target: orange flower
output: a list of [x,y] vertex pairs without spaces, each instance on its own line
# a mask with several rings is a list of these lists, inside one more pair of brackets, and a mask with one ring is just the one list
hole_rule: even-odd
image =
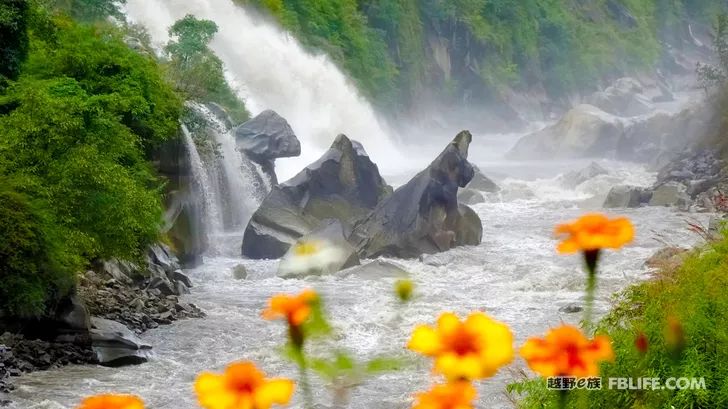
[[413,409],[473,409],[472,402],[477,397],[477,392],[471,383],[464,381],[458,381],[458,382],[436,385],[429,391],[417,395],[417,400],[413,406]]
[[545,338],[532,338],[526,341],[520,351],[521,356],[525,359],[532,370],[545,377],[554,376],[567,376],[584,377],[595,376],[599,374],[598,362],[603,361],[612,361],[614,357],[609,338],[605,336],[597,336],[592,340],[588,340],[579,329],[569,325],[564,325],[557,328],[552,329],[547,333]]
[[435,371],[440,373],[450,380],[459,380],[463,379],[472,380],[490,377],[494,375],[500,367],[511,362],[513,358],[513,336],[507,325],[492,319],[482,312],[473,312],[462,322],[454,313],[444,313],[439,318],[436,327],[424,325],[417,327],[413,332],[411,339],[408,344],[409,349],[435,358]]
[[585,215],[571,223],[558,225],[555,230],[555,234],[563,239],[558,246],[558,252],[565,254],[574,253],[580,251],[593,251],[607,248],[618,249],[630,242],[634,239],[634,228],[629,219],[622,217],[611,219],[602,214],[595,213]]
[[269,307],[263,311],[262,316],[264,319],[271,320],[282,318],[286,319],[290,326],[297,327],[304,323],[311,313],[311,303],[318,297],[315,291],[308,289],[297,295],[278,294],[272,297],[269,301]]
[[77,409],[144,409],[144,402],[137,396],[129,395],[103,394],[101,395],[97,395],[85,398]]
[[294,383],[287,379],[266,379],[261,371],[251,362],[238,362],[228,366],[223,374],[219,375],[207,372],[200,374],[196,380],[194,387],[200,404],[205,409],[268,409],[275,404],[283,405],[290,401],[294,388]]

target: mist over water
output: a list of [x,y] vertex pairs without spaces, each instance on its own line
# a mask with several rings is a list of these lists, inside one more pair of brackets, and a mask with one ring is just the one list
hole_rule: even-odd
[[125,7],[128,19],[147,28],[155,44],[162,45],[168,41],[168,29],[177,20],[189,14],[216,22],[220,30],[210,46],[226,65],[226,75],[254,115],[266,109],[272,109],[288,120],[302,143],[302,156],[278,161],[276,165],[280,180],[286,180],[319,157],[332,143],[337,134],[342,133],[362,143],[374,161],[383,167],[402,160],[391,133],[376,115],[375,111],[340,70],[324,55],[315,55],[305,51],[293,37],[261,18],[227,0],[129,0]]

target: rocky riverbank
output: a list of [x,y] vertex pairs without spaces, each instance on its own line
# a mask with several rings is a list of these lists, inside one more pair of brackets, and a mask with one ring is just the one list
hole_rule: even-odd
[[0,337],[0,393],[9,393],[13,388],[10,378],[30,372],[55,368],[70,364],[99,364],[109,366],[118,366],[145,362],[152,346],[144,343],[135,336],[148,330],[182,319],[203,317],[204,313],[194,304],[184,302],[179,297],[188,292],[193,283],[181,271],[179,261],[166,246],[160,244],[149,247],[144,267],[132,263],[113,260],[99,263],[95,268],[81,275],[74,295],[62,301],[52,317],[18,323]]

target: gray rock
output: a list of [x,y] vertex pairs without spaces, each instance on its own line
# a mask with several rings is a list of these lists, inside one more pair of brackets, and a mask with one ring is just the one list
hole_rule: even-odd
[[562,186],[573,189],[586,181],[598,176],[608,174],[609,172],[596,162],[591,162],[586,168],[576,171],[568,172],[561,177],[561,182]]
[[476,245],[480,243],[480,237],[476,237],[479,229],[482,233],[482,224],[477,215],[465,206],[459,206],[457,199],[458,187],[464,187],[472,180],[474,173],[473,167],[467,160],[468,149],[473,136],[467,130],[457,135],[439,156],[423,171],[382,201],[370,214],[355,225],[350,240],[357,249],[362,258],[372,258],[380,256],[390,256],[404,258],[415,258],[423,254],[444,251],[459,245]]
[[345,135],[338,135],[330,149],[319,159],[290,180],[274,187],[254,214],[245,231],[242,246],[242,255],[254,259],[273,259],[282,257],[299,238],[312,231],[325,219],[336,219],[347,229],[354,222],[367,214],[385,197],[391,194],[392,190],[380,175],[377,166],[373,163],[359,143],[348,139]]
[[642,187],[630,186],[622,186],[614,186],[609,192],[605,201],[603,207],[608,208],[635,208],[647,203],[651,197],[651,192]]
[[173,282],[179,282],[183,283],[186,287],[190,288],[194,286],[193,285],[189,277],[186,275],[180,270],[176,270],[171,273],[168,273],[168,278]]
[[493,181],[482,173],[482,171],[476,166],[472,164],[474,171],[474,176],[470,183],[466,186],[467,188],[489,193],[496,193],[500,191],[500,187]]
[[243,280],[247,279],[248,275],[248,274],[247,270],[244,265],[240,264],[236,266],[235,266],[232,271],[233,277],[238,280]]
[[[347,240],[348,233],[339,220],[324,220],[318,228],[302,237],[288,250],[279,263],[278,276],[284,278],[303,277],[311,275],[326,275],[361,264],[356,250]],[[320,247],[318,254],[307,257],[312,260],[310,264],[298,262],[298,258],[296,254],[296,247],[300,244],[309,244]]]
[[559,312],[570,314],[574,313],[578,313],[582,311],[583,311],[583,307],[580,306],[575,304],[568,304],[568,305],[560,307]]
[[565,158],[602,157],[615,150],[624,131],[624,126],[621,120],[591,105],[583,104],[575,107],[568,112],[555,124],[521,138],[506,156],[511,158],[524,159]]
[[674,182],[668,182],[655,188],[652,196],[649,202],[649,206],[675,206],[686,209],[690,205],[691,200],[687,193],[687,187],[681,183],[672,181]]
[[60,302],[56,313],[57,319],[63,330],[64,329],[82,331],[87,331],[91,326],[90,316],[86,307],[76,295],[72,295],[65,298]]
[[483,194],[479,191],[468,188],[464,188],[459,190],[457,197],[459,202],[470,205],[480,204],[485,202],[486,200]]
[[159,277],[152,278],[146,289],[157,290],[161,293],[160,294],[165,296],[172,295],[178,295],[176,286],[167,279]]
[[122,265],[119,261],[115,259],[110,259],[112,260],[102,262],[99,272],[103,275],[105,275],[123,283],[131,283],[132,280],[123,269]]
[[366,264],[353,267],[343,270],[336,275],[340,277],[356,277],[365,280],[378,280],[384,278],[394,278],[399,279],[409,277],[409,272],[401,265],[391,262],[379,259],[377,259]]
[[267,110],[234,129],[238,148],[251,160],[261,165],[262,169],[270,178],[274,185],[278,183],[274,168],[274,160],[278,158],[293,157],[299,156],[301,152],[300,142],[286,120],[272,110]]
[[96,354],[100,364],[106,366],[121,366],[139,364],[147,361],[151,353],[151,346],[143,342],[124,325],[118,322],[96,317],[91,318],[92,328],[90,331],[92,348]]
[[632,117],[646,114],[654,110],[651,100],[640,93],[644,91],[640,83],[632,78],[626,77],[618,80],[611,86],[604,90],[593,94],[586,100],[587,103],[593,105],[610,114],[625,117]]

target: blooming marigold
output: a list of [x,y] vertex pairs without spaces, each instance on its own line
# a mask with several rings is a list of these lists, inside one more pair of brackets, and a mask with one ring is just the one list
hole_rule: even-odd
[[312,310],[311,303],[316,300],[318,296],[315,291],[308,289],[296,295],[280,294],[274,296],[270,299],[268,308],[262,312],[263,318],[268,320],[281,319],[286,319],[289,325],[296,327],[304,323],[310,315]]
[[83,400],[81,404],[77,409],[144,409],[144,402],[138,397],[133,395],[103,394],[88,397]]
[[471,383],[464,381],[458,381],[451,383],[436,385],[429,391],[418,394],[413,409],[473,409],[472,402],[477,397],[477,392]]
[[494,375],[500,367],[512,361],[514,353],[513,348],[513,336],[507,325],[492,319],[482,312],[473,312],[462,322],[454,313],[445,313],[440,316],[435,327],[424,325],[416,327],[408,344],[409,349],[435,358],[435,371],[444,375],[450,380],[466,379],[471,380],[486,378]]
[[196,380],[194,387],[200,404],[205,409],[268,409],[275,404],[283,405],[289,402],[294,390],[294,382],[287,379],[266,379],[263,373],[251,362],[237,362],[228,366],[223,374],[215,374],[207,372],[200,374]]
[[525,359],[532,370],[543,376],[567,376],[584,377],[595,376],[599,374],[598,362],[603,361],[610,361],[614,359],[613,351],[608,336],[597,336],[592,340],[588,340],[579,329],[569,325],[564,325],[557,328],[552,329],[547,333],[545,338],[532,338],[526,341],[520,351],[521,356]]
[[584,215],[574,222],[558,225],[555,230],[555,234],[563,239],[558,246],[558,252],[568,254],[580,251],[593,251],[607,248],[616,249],[620,248],[634,239],[634,228],[629,219],[622,217],[611,219],[604,215],[597,213]]

